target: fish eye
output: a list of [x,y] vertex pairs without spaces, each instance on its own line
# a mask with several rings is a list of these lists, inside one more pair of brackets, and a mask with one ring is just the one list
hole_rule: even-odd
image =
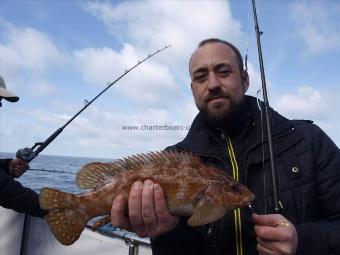
[[238,184],[234,184],[231,186],[231,190],[236,193],[240,193],[241,189],[240,191],[240,185]]

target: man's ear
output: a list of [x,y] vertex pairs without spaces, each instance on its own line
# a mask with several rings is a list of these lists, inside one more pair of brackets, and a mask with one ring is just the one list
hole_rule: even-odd
[[245,70],[243,70],[242,73],[241,77],[242,81],[242,85],[244,93],[248,90],[249,86],[249,76],[247,71]]

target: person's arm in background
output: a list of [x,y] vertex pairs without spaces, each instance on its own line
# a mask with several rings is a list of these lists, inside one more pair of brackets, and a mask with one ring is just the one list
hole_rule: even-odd
[[17,178],[21,176],[29,167],[28,163],[25,161],[21,159],[17,158],[13,159],[0,159],[0,168],[2,169],[8,174],[12,177]]
[[9,164],[12,159],[13,158],[7,158],[5,159],[0,159],[0,170],[6,172],[8,175],[9,173]]
[[[30,189],[23,186],[10,175],[11,169],[10,165],[11,159],[1,159],[0,162],[0,206],[17,211],[23,213],[27,213],[33,216],[41,217],[45,216],[47,212],[40,208],[39,201],[39,195],[34,191]],[[15,168],[12,169],[15,170]],[[15,173],[15,171],[12,172]]]

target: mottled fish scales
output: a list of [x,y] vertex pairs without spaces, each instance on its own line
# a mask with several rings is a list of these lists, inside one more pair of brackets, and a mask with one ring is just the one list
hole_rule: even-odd
[[164,192],[168,208],[173,215],[180,216],[189,216],[188,225],[197,226],[213,222],[223,217],[227,211],[249,204],[255,197],[246,187],[220,170],[203,164],[199,157],[189,152],[170,151],[154,152],[135,155],[108,163],[95,162],[84,165],[77,174],[76,183],[78,187],[91,190],[77,195],[64,192],[55,189],[45,188],[40,191],[40,206],[50,212],[45,217],[54,235],[63,245],[69,245],[75,242],[80,236],[87,222],[91,219],[98,216],[105,216],[94,225],[97,229],[110,221],[110,213],[113,202],[118,193],[128,198],[132,184],[136,181],[144,181],[148,179],[160,185]]

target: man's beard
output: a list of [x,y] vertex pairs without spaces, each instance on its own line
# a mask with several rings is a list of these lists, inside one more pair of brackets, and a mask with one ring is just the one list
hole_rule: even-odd
[[204,120],[208,122],[210,126],[211,125],[217,127],[221,127],[226,125],[230,125],[233,121],[237,121],[238,118],[242,118],[241,116],[243,111],[245,107],[245,96],[243,96],[240,101],[236,101],[230,98],[228,98],[229,100],[229,104],[228,108],[223,110],[215,109],[213,113],[208,110],[207,104],[204,108],[200,109],[200,111]]

